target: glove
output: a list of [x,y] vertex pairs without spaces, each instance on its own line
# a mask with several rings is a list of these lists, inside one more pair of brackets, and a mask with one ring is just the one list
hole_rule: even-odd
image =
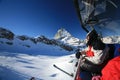
[[81,52],[77,52],[75,55],[76,58],[79,59],[81,54]]

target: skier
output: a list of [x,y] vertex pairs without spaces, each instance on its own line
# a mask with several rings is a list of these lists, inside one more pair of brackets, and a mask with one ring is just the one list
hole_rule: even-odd
[[85,50],[81,52],[76,54],[76,58],[80,59],[79,58],[81,55],[82,57],[80,66],[80,70],[83,71],[87,71],[93,74],[100,74],[103,67],[105,66],[109,59],[109,47],[105,44],[104,44],[100,38],[94,28],[93,30],[88,33],[86,38],[87,40],[87,49],[85,49]]

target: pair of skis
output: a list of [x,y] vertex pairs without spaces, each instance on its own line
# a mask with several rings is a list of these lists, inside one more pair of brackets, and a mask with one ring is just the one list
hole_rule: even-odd
[[70,73],[64,70],[57,66],[58,65],[53,64],[54,67],[63,72],[71,77],[75,78],[73,79],[76,80],[81,80],[80,77],[80,61],[81,63],[80,59],[81,61],[81,57],[78,61],[78,63],[76,67],[76,72],[74,73]]

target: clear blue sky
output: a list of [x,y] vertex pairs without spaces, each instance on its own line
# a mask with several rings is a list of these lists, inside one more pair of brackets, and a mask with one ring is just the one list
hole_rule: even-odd
[[15,33],[17,35],[29,35],[27,36],[35,37],[39,35],[44,35],[49,38],[53,38],[58,29],[62,28],[61,27],[66,29],[69,32],[75,37],[84,39],[86,34],[86,33],[80,26],[79,19],[78,19],[76,11],[74,5],[73,0],[0,0],[0,27],[3,27],[8,29]]

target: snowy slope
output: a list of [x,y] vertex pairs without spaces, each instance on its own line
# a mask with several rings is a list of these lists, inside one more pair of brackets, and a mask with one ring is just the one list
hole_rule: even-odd
[[[66,54],[70,54],[68,53],[70,52],[63,49],[58,46],[53,45],[49,45],[42,43],[35,44],[29,40],[22,41],[16,38],[14,40],[0,39],[0,41],[3,43],[0,43],[0,51],[2,52],[6,52],[4,51],[9,52],[11,52],[16,53],[14,52],[21,53],[25,53],[35,55],[40,55],[38,54],[42,55],[46,55],[53,56],[51,55],[57,56],[61,56]],[[58,52],[60,51],[62,51],[59,55]],[[8,42],[12,44],[7,44]],[[48,53],[49,50],[49,55]]]
[[74,59],[74,55],[63,56],[61,57],[49,56],[45,56],[39,55],[35,56],[26,54],[15,53],[3,52],[5,53],[0,53],[0,72],[3,72],[3,74],[0,74],[0,80],[28,80],[32,77],[35,77],[36,79],[37,80],[72,80],[72,77],[69,76],[65,74],[53,67],[53,64],[55,64],[62,68],[71,73],[73,72],[73,65],[74,64],[70,63],[70,60]]

